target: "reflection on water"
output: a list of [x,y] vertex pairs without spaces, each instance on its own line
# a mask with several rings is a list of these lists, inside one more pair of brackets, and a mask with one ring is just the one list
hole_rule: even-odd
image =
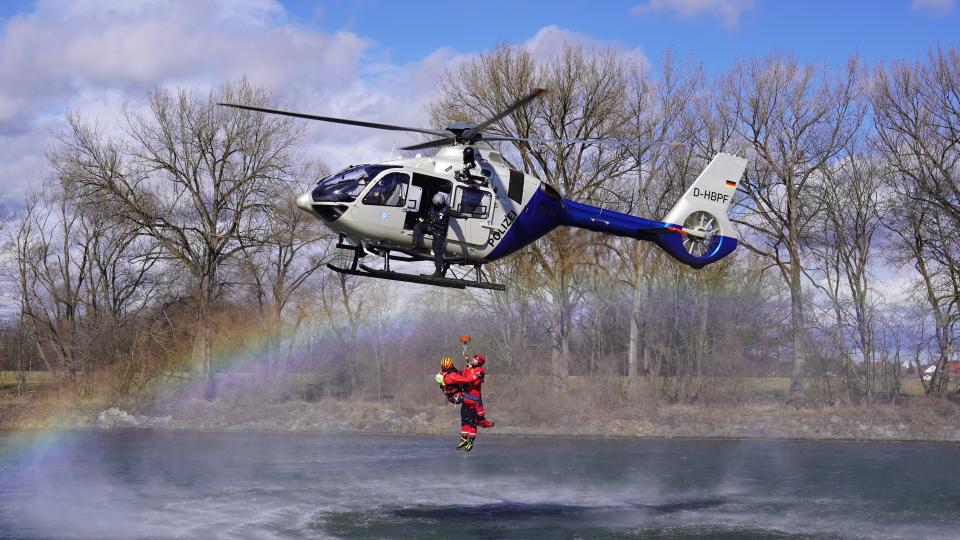
[[471,455],[454,450],[455,439],[430,437],[152,432],[83,432],[60,434],[53,439],[0,433],[0,538],[294,538],[335,537],[500,538],[504,537],[777,538],[953,538],[960,511],[960,447],[948,444],[658,440],[483,437]]

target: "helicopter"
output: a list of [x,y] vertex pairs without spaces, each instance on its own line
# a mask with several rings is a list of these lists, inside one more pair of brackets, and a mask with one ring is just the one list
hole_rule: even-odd
[[[315,217],[340,236],[336,247],[352,253],[350,266],[327,265],[331,270],[344,274],[462,289],[467,287],[503,291],[507,286],[489,281],[482,266],[511,255],[562,225],[653,242],[675,259],[697,270],[734,252],[738,239],[727,215],[747,160],[724,152],[717,154],[662,220],[647,219],[566,199],[551,185],[526,172],[511,168],[490,142],[509,141],[548,143],[618,144],[624,142],[610,139],[539,139],[512,137],[483,133],[486,128],[545,93],[539,88],[478,125],[457,123],[442,129],[410,127],[308,114],[230,103],[218,105],[258,112],[369,128],[429,134],[439,138],[401,148],[410,151],[439,147],[434,156],[395,159],[369,164],[351,165],[319,181],[312,190],[297,197],[297,206]],[[444,195],[449,205],[463,216],[450,219],[441,275],[415,274],[393,269],[390,263],[433,260],[431,253],[414,250],[413,228],[429,211],[430,202],[437,193]],[[379,269],[362,261],[368,254],[383,259]]]

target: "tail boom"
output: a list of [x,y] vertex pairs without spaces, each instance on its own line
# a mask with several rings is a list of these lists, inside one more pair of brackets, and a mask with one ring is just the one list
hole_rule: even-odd
[[[737,245],[737,239],[731,236],[713,235],[707,238],[708,234],[701,230],[671,223],[656,221],[604,209],[569,200],[563,200],[563,225],[609,234],[654,242],[677,260],[694,268],[700,268],[724,257],[734,251]],[[686,239],[688,246],[693,242],[704,242],[708,245],[701,252],[693,251],[684,243]]]
[[733,252],[739,243],[736,234],[727,217],[727,213],[746,165],[746,159],[720,152],[713,159],[661,222],[608,210],[562,198],[552,187],[542,184],[513,223],[485,260],[493,261],[516,251],[562,225],[615,235],[654,242],[675,259],[694,268],[700,268],[717,261]]

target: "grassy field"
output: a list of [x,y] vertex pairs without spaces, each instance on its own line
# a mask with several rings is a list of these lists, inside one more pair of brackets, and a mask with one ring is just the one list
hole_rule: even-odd
[[[40,372],[27,372],[27,390],[29,391],[38,389],[44,384],[52,380],[52,377],[50,373],[44,371]],[[16,372],[12,371],[0,371],[0,392],[7,391],[15,391],[17,385]]]

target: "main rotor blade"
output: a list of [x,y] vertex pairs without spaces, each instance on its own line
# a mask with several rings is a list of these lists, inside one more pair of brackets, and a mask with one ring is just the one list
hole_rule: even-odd
[[426,128],[408,127],[363,121],[320,116],[272,109],[227,103],[218,103],[218,105],[240,109],[249,110],[258,112],[282,115],[299,118],[357,126],[378,129],[400,131],[416,132],[445,137],[449,137],[449,132],[445,130],[438,130]]
[[483,136],[482,141],[513,141],[537,143],[550,143],[573,144],[590,144],[619,145],[630,144],[635,141],[626,141],[615,139],[555,139],[533,138],[526,138],[503,136]]
[[518,100],[496,115],[463,133],[462,137],[468,140],[488,127],[503,118],[517,109],[537,98],[547,91],[542,88],[537,88],[530,94]]
[[435,147],[444,146],[454,143],[456,139],[448,138],[439,139],[404,147],[398,148],[401,150],[417,150]]

